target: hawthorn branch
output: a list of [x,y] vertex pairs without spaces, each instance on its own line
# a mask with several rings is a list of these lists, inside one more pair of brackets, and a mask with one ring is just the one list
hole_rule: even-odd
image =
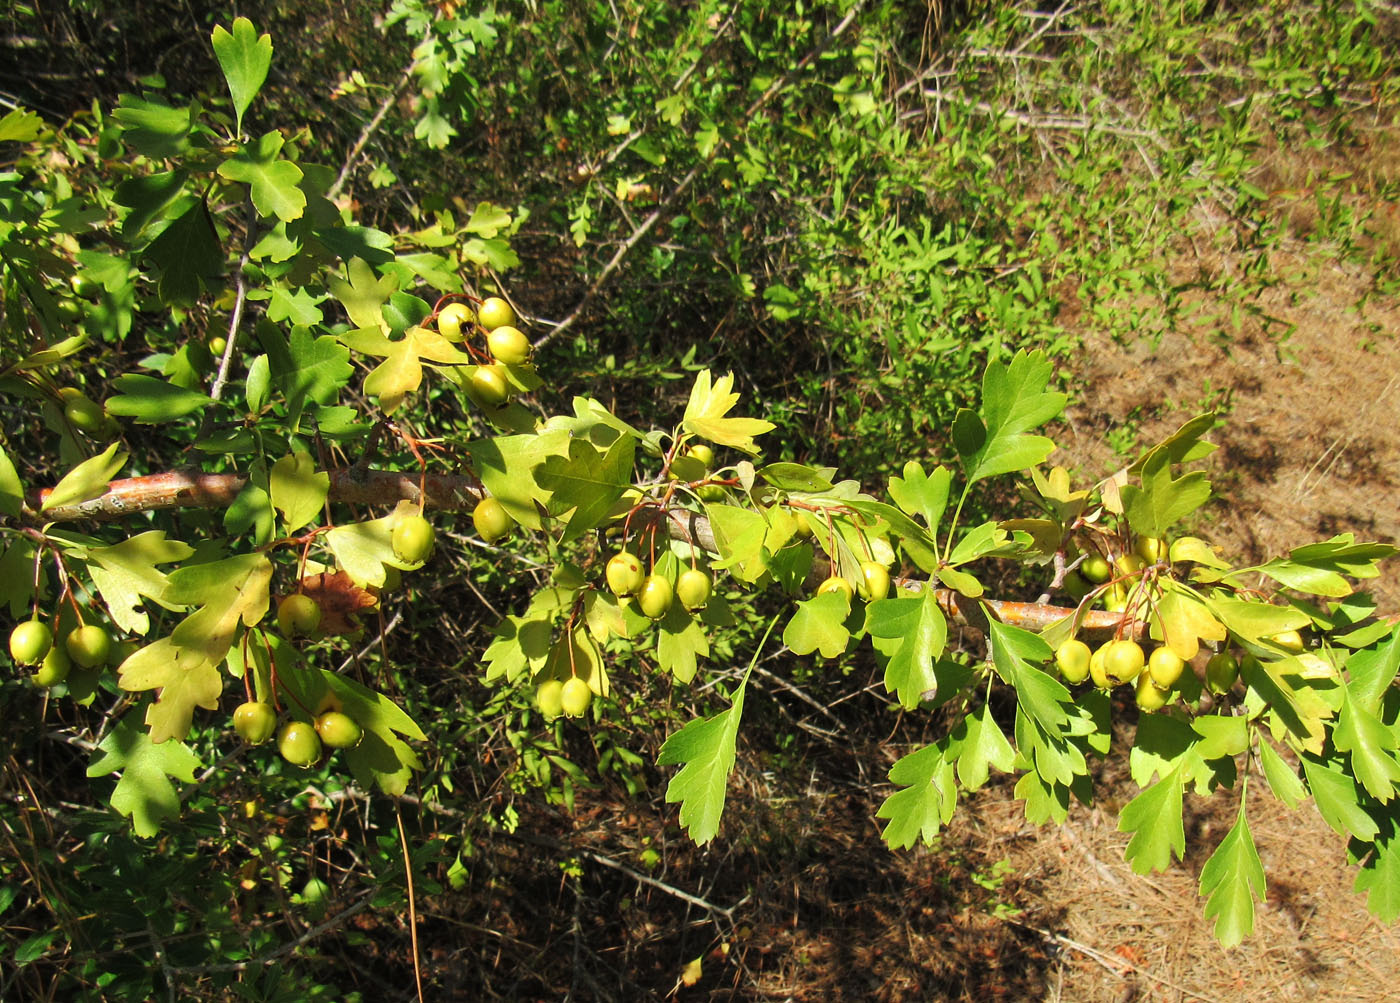
[[[174,471],[112,481],[104,494],[87,501],[40,510],[51,491],[47,488],[31,499],[21,517],[33,525],[91,520],[109,521],[146,512],[183,508],[228,508],[249,481],[242,474],[212,474],[195,471]],[[350,467],[329,470],[328,502],[389,507],[404,499],[440,511],[470,510],[486,495],[475,479],[464,475],[405,472]],[[1038,602],[1029,603],[1000,600],[969,600],[943,588],[936,594],[947,617],[963,625],[986,628],[983,607],[1001,622],[1038,632],[1074,614],[1076,610]],[[634,533],[658,531],[712,553],[719,551],[711,525],[703,514],[680,510],[643,509],[632,519]],[[1082,615],[1080,631],[1093,637],[1119,633],[1140,637],[1145,625],[1118,613],[1090,610]],[[923,582],[909,582],[920,588]]]

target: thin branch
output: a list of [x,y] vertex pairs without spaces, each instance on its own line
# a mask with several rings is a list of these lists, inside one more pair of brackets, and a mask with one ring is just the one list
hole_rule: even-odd
[[[247,483],[246,476],[177,471],[112,481],[104,494],[91,500],[40,512],[39,507],[50,492],[44,489],[24,514],[28,521],[41,524],[87,520],[107,520],[173,508],[227,508]],[[402,500],[421,502],[425,508],[448,511],[464,511],[474,507],[485,495],[475,479],[462,475],[408,473],[348,467],[329,471],[328,502],[388,506]],[[1038,632],[1075,614],[1075,609],[1038,603],[986,600],[981,601],[999,621]],[[664,517],[644,508],[633,521],[633,528],[641,533],[647,520],[664,519],[668,536],[714,553],[718,548],[709,520],[702,514],[671,511]],[[1114,633],[1131,620],[1122,614],[1096,610],[1083,612],[1079,630],[1094,637]],[[951,590],[937,590],[938,600],[946,615],[963,624],[976,626],[982,614]],[[1139,622],[1130,622],[1130,634],[1140,635],[1145,627]],[[911,588],[923,588],[923,581],[911,581]]]
[[[373,117],[362,129],[360,134],[347,155],[335,181],[327,192],[327,198],[334,201],[341,191],[367,142],[379,128],[391,107],[395,104],[410,80],[417,61],[416,56],[403,70],[396,85],[385,98]],[[424,33],[420,46],[430,38],[432,29],[431,23]]]

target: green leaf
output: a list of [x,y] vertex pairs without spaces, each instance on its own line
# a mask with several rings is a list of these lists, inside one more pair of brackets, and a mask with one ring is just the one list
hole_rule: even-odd
[[0,119],[0,142],[17,142],[24,143],[31,142],[39,137],[43,130],[42,118],[37,114],[22,108],[15,108]]
[[658,625],[656,655],[658,666],[671,673],[677,682],[688,683],[694,679],[698,670],[698,657],[709,657],[710,651],[707,635],[699,622],[676,601],[669,609]]
[[406,570],[416,566],[407,565],[396,556],[392,544],[392,533],[399,520],[406,513],[417,512],[410,502],[401,502],[397,511],[378,519],[338,525],[326,532],[323,537],[327,547],[335,557],[337,564],[360,586],[382,586],[385,580],[385,567],[390,566]]
[[712,381],[710,370],[704,369],[697,375],[683,419],[683,426],[687,432],[716,444],[732,447],[751,454],[759,452],[752,437],[771,431],[775,426],[770,422],[758,419],[725,417],[739,400],[739,394],[732,391],[734,379],[731,373]]
[[957,759],[957,777],[966,790],[976,790],[988,781],[990,767],[1007,774],[1014,769],[1015,751],[992,716],[990,704],[984,704],[980,716],[976,713],[968,714],[953,737],[953,747],[961,747]]
[[1373,845],[1373,851],[1362,864],[1356,877],[1354,887],[1357,892],[1367,892],[1367,909],[1385,924],[1393,924],[1400,915],[1400,837],[1393,828],[1386,834],[1376,839]]
[[1337,750],[1351,753],[1352,773],[1362,784],[1370,795],[1379,801],[1386,802],[1394,798],[1396,782],[1400,782],[1400,764],[1394,755],[1397,745],[1396,735],[1380,719],[1351,699],[1349,693],[1344,690],[1343,704],[1332,737]]
[[1259,757],[1264,774],[1274,795],[1291,809],[1296,809],[1306,797],[1307,792],[1302,781],[1293,768],[1289,767],[1277,750],[1266,740],[1261,737],[1258,743]]
[[488,239],[471,238],[462,245],[461,254],[463,258],[476,264],[489,267],[496,271],[506,271],[516,267],[520,264],[519,258],[504,238]]
[[1055,417],[1063,410],[1067,399],[1064,394],[1046,391],[1053,368],[1043,350],[1016,352],[1008,366],[996,360],[989,362],[984,373],[980,416],[964,410],[955,417],[953,436],[969,484],[989,477],[1021,470],[1043,462],[1054,449],[1054,443],[1048,438],[1027,433]]
[[1289,629],[1301,629],[1310,625],[1311,620],[1307,613],[1295,607],[1276,606],[1265,602],[1254,602],[1228,597],[1209,598],[1206,603],[1228,629],[1237,636],[1252,643],[1258,643],[1261,639]]
[[1338,535],[1327,541],[1292,549],[1288,558],[1279,558],[1253,569],[1268,575],[1287,587],[1303,592],[1332,597],[1342,597],[1351,594],[1353,588],[1344,576],[1365,579],[1376,578],[1379,574],[1378,562],[1396,555],[1398,549],[1390,544],[1370,543],[1357,544],[1352,533]]
[[842,592],[823,592],[810,599],[797,602],[798,609],[784,629],[783,641],[796,655],[806,655],[818,650],[825,659],[835,658],[844,651],[850,637],[845,622],[850,613],[850,600]]
[[141,424],[158,424],[178,419],[214,403],[207,395],[179,387],[158,378],[136,373],[128,373],[117,377],[112,383],[118,394],[108,399],[105,405],[110,414],[128,417]]
[[761,514],[750,509],[710,503],[705,508],[721,559],[713,565],[716,569],[728,569],[742,582],[755,582],[767,569],[763,547],[769,527]]
[[216,25],[213,31],[211,42],[229,88],[236,115],[236,129],[241,132],[241,119],[266,79],[272,56],[272,43],[269,33],[258,36],[251,22],[247,18],[239,17],[234,20],[231,34],[221,25]]
[[946,507],[953,471],[940,465],[927,475],[917,461],[907,461],[903,469],[903,477],[890,477],[888,484],[890,496],[905,513],[923,518],[930,534],[936,534]]
[[98,746],[100,754],[87,768],[88,777],[99,777],[122,771],[111,798],[112,808],[131,819],[134,832],[142,838],[157,835],[162,820],[179,816],[180,798],[170,778],[187,783],[195,781],[194,771],[201,765],[199,759],[180,741],[154,742],[131,722],[131,714],[121,718]]
[[1146,874],[1152,871],[1163,871],[1170,866],[1173,852],[1179,860],[1184,856],[1185,840],[1182,812],[1182,798],[1185,781],[1179,768],[1165,775],[1159,782],[1145,789],[1121,810],[1118,831],[1134,833],[1124,853],[1135,873]]
[[223,251],[205,203],[197,199],[179,216],[170,222],[146,248],[145,253],[161,272],[158,291],[163,299],[176,304],[191,304],[199,297],[202,286],[209,287],[224,269]]
[[495,638],[483,655],[486,670],[485,679],[489,683],[504,677],[507,682],[513,682],[524,672],[534,675],[543,668],[552,646],[554,614],[550,612],[523,616],[509,615],[494,628]]
[[294,326],[307,327],[322,323],[325,317],[317,305],[323,297],[314,296],[303,287],[290,292],[280,285],[273,288],[268,304],[267,313],[268,319],[278,323],[290,322]]
[[1353,837],[1363,842],[1370,842],[1378,835],[1379,829],[1375,821],[1359,804],[1359,795],[1354,781],[1335,762],[1325,762],[1305,754],[1301,759],[1304,775],[1319,813],[1331,828],[1343,837]]
[[567,429],[553,429],[546,432],[508,436],[498,436],[469,443],[465,446],[473,469],[492,496],[497,498],[516,522],[529,529],[540,530],[542,526],[538,506],[547,507],[551,495],[536,482],[533,470],[553,455],[567,455],[571,438]]
[[268,338],[263,339],[264,347],[269,349],[270,375],[287,399],[289,411],[299,414],[305,399],[324,405],[332,403],[355,371],[349,362],[350,353],[337,339],[328,335],[317,337],[307,330],[298,328],[293,330],[288,341],[283,342],[278,337],[276,345],[268,345]]
[[931,843],[941,827],[951,819],[956,808],[957,790],[953,764],[946,760],[942,746],[931,745],[901,757],[890,769],[889,780],[897,786],[904,788],[887,797],[877,813],[877,818],[889,820],[882,837],[891,849],[910,848],[921,840],[926,844]]
[[191,111],[190,107],[174,108],[159,102],[146,100],[131,94],[123,94],[119,99],[119,105],[112,113],[112,117],[124,126],[123,139],[140,153],[153,158],[164,158],[177,156],[189,147],[188,136],[191,126]]
[[1071,694],[1061,683],[1037,667],[1047,662],[1054,654],[1047,643],[1035,633],[999,622],[984,606],[989,620],[989,639],[993,664],[1001,678],[1016,689],[1020,706],[1050,735],[1058,735],[1069,719],[1063,704],[1071,702]]
[[562,535],[562,541],[572,540],[597,527],[631,483],[636,440],[628,436],[619,436],[605,452],[601,452],[585,440],[575,439],[570,442],[568,456],[550,456],[534,473],[540,486],[551,495],[548,510],[555,516],[571,513]]
[[[751,663],[733,696],[732,707],[707,719],[695,719],[665,741],[658,756],[658,766],[686,764],[668,783],[665,801],[681,803],[679,819],[697,845],[703,845],[717,834],[725,802],[728,777],[734,765],[736,736],[742,715],[747,682],[752,669]],[[762,649],[761,642],[755,654]]]
[[281,512],[288,533],[292,533],[316,519],[320,514],[328,494],[330,478],[327,472],[316,472],[314,459],[308,452],[298,451],[283,457],[274,464],[269,476],[269,492],[273,507]]
[[383,306],[398,286],[398,279],[391,273],[377,279],[370,264],[362,258],[357,257],[350,260],[347,269],[349,282],[333,276],[327,280],[327,288],[342,304],[355,328],[382,331],[387,328],[381,312]]
[[937,691],[937,678],[934,668],[935,662],[943,654],[947,633],[946,621],[934,590],[926,588],[921,596],[877,600],[867,604],[864,629],[874,637],[895,640],[894,650],[882,649],[890,657],[885,667],[884,682],[887,691],[895,693],[903,706],[909,710],[917,707],[925,692]]
[[375,228],[348,224],[322,227],[314,231],[317,238],[343,261],[350,262],[357,258],[371,265],[384,266],[386,275],[392,275],[396,289],[403,280],[403,270],[393,270],[388,267],[395,259],[393,238],[388,234]]
[[1208,501],[1211,495],[1210,484],[1204,473],[1195,470],[1175,479],[1171,475],[1172,456],[1168,450],[1159,446],[1149,454],[1141,468],[1142,486],[1126,485],[1120,490],[1124,513],[1133,530],[1142,535],[1154,537],[1164,537],[1172,526]]
[[1227,948],[1236,946],[1254,930],[1254,899],[1263,900],[1265,889],[1265,874],[1247,822],[1244,799],[1242,798],[1236,822],[1201,870],[1199,895],[1208,897],[1204,912],[1205,919],[1216,918],[1214,933],[1218,941]]
[[1390,630],[1390,641],[1371,649],[1354,652],[1348,658],[1345,664],[1348,676],[1347,689],[1356,705],[1374,713],[1379,710],[1382,699],[1400,671],[1400,624]]
[[288,221],[302,218],[306,205],[306,195],[299,186],[303,176],[301,168],[289,161],[277,158],[285,142],[280,132],[274,130],[263,135],[253,144],[247,144],[220,165],[217,172],[229,181],[249,183],[252,202],[260,215]]
[[155,565],[186,560],[194,554],[194,549],[181,542],[167,539],[164,530],[150,530],[111,546],[90,548],[88,552],[88,571],[101,594],[114,623],[125,632],[143,636],[150,630],[148,615],[136,609],[143,597],[161,603],[168,588],[168,578]]
[[509,227],[512,219],[510,211],[489,202],[483,201],[478,203],[464,226],[465,230],[484,238],[495,238],[500,230]]
[[1155,774],[1164,777],[1177,769],[1199,740],[1197,735],[1187,723],[1165,714],[1140,715],[1129,760],[1130,772],[1133,780],[1139,787],[1146,788]]
[[1313,682],[1294,671],[1287,671],[1296,664],[1290,659],[1263,662],[1251,657],[1243,661],[1241,668],[1243,680],[1251,692],[1250,697],[1268,705],[1282,726],[1290,732],[1300,747],[1315,754],[1321,752],[1325,731],[1324,722],[1332,717],[1334,712],[1315,687]]
[[5,449],[0,444],[0,513],[13,517],[20,515],[24,501],[24,491],[23,484],[13,463]]
[[41,511],[76,504],[99,497],[106,492],[111,480],[126,462],[128,454],[120,452],[118,443],[113,443],[100,454],[83,461],[66,474],[42,502]]

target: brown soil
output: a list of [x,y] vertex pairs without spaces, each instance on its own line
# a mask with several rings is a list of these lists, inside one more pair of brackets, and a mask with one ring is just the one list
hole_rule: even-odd
[[[1057,438],[1065,453],[1055,459],[1094,476],[1112,471],[1198,413],[1217,408],[1226,424],[1210,437],[1220,447],[1209,465],[1219,500],[1205,516],[1211,538],[1250,563],[1285,553],[1293,546],[1350,532],[1359,540],[1395,543],[1400,537],[1400,505],[1394,496],[1400,469],[1400,305],[1394,296],[1366,300],[1371,278],[1360,269],[1319,258],[1279,255],[1274,266],[1285,280],[1256,304],[1288,337],[1271,337],[1256,320],[1246,321],[1241,330],[1216,338],[1202,329],[1168,331],[1157,344],[1116,345],[1096,332],[1087,330],[1079,375],[1082,400],[1068,411],[1068,433]],[[1400,613],[1400,576],[1388,574],[1367,585],[1383,610]],[[1106,438],[1116,430],[1134,449],[1115,457]]]

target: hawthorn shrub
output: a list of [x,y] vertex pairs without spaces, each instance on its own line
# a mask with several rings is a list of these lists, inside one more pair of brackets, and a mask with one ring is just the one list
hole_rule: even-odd
[[[697,844],[718,838],[752,667],[778,647],[816,664],[867,653],[898,710],[952,724],[895,762],[878,816],[891,849],[932,842],[965,793],[1009,773],[1031,822],[1064,822],[1072,800],[1092,802],[1094,761],[1109,754],[1115,719],[1135,720],[1128,765],[1141,792],[1122,809],[1128,859],[1139,873],[1168,868],[1187,851],[1181,804],[1187,790],[1237,798],[1237,819],[1200,874],[1205,914],[1226,946],[1248,937],[1266,878],[1248,828],[1252,798],[1309,801],[1346,844],[1371,911],[1389,923],[1400,914],[1395,805],[1400,772],[1400,630],[1358,588],[1396,548],[1342,534],[1245,567],[1205,539],[1193,519],[1212,496],[1201,462],[1220,416],[1203,412],[1104,481],[1076,485],[1044,431],[1066,406],[1047,350],[1019,348],[987,333],[967,355],[982,362],[982,380],[951,398],[946,462],[900,458],[870,489],[827,465],[763,457],[779,415],[753,416],[734,375],[689,361],[683,405],[640,419],[590,395],[559,402],[533,351],[551,338],[505,283],[528,213],[488,201],[421,211],[408,227],[381,230],[335,200],[337,171],[312,159],[313,137],[262,122],[259,99],[273,59],[272,39],[241,18],[210,36],[228,97],[184,104],[152,89],[55,129],[24,108],[0,118],[0,142],[15,153],[0,180],[0,265],[4,302],[0,389],[0,598],[10,619],[4,687],[9,843],[0,908],[19,968],[77,998],[278,987],[310,999],[336,991],[285,961],[321,927],[371,905],[390,908],[453,880],[463,849],[438,838],[410,846],[397,805],[451,801],[451,769],[474,722],[502,718],[520,757],[515,781],[545,787],[567,806],[586,773],[562,751],[568,729],[588,728],[631,785],[644,784],[640,758],[609,728],[641,671],[686,688],[716,671],[716,654],[743,665],[710,713],[677,723],[656,757],[681,824]],[[478,573],[504,610],[470,664],[495,695],[477,707],[423,688],[389,650],[389,634],[451,573]],[[334,887],[330,861],[291,852],[268,806],[305,799],[308,791],[394,803],[399,838],[364,831],[364,888]],[[484,30],[398,5],[413,29],[486,44]],[[975,516],[983,489],[1010,484],[1025,498],[1023,511]],[[991,596],[986,585],[1001,564],[1019,567],[1037,596]],[[272,904],[300,907],[305,928],[248,922]],[[206,868],[202,861],[247,846],[257,854],[244,872]],[[949,647],[953,622],[981,630],[983,650]],[[444,128],[428,110],[423,137],[433,146]],[[764,298],[773,313],[795,303],[769,288]]]

